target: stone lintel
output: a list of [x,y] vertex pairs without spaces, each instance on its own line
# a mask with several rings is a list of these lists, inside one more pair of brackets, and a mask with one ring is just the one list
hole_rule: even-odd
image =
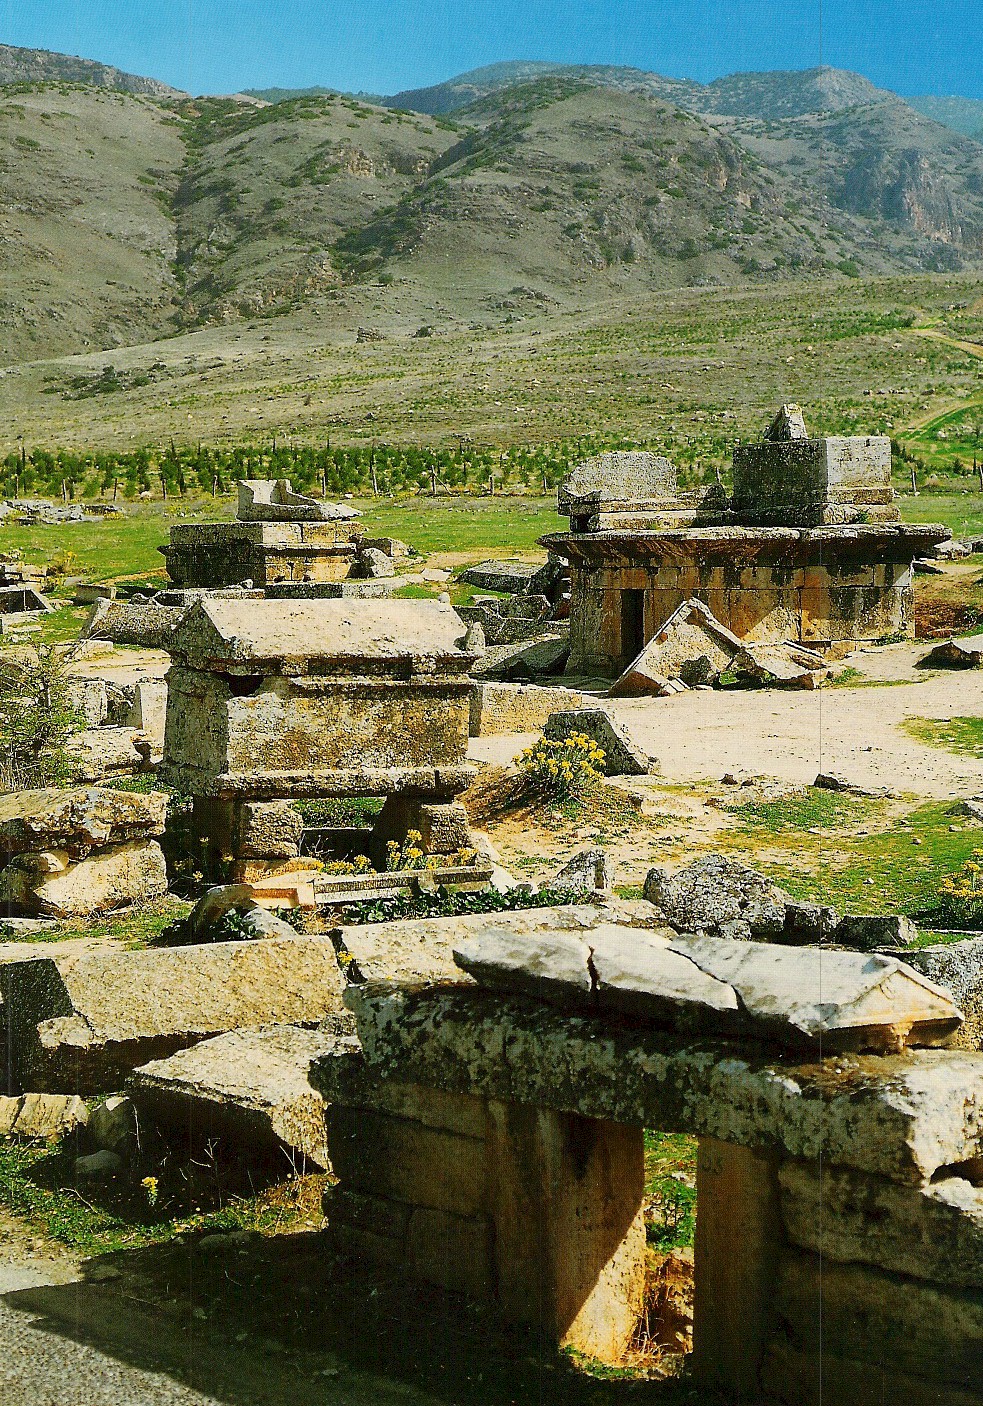
[[941,524],[871,523],[839,526],[829,525],[807,528],[733,526],[550,534],[539,539],[540,545],[570,561],[624,560],[635,564],[640,559],[695,560],[734,560],[735,553],[750,560],[828,559],[831,551],[847,556],[909,561],[950,536],[950,530]]
[[917,1050],[898,1057],[842,1056],[808,1064],[753,1042],[717,1040],[681,1044],[678,1037],[560,1013],[531,1002],[509,1001],[465,987],[400,988],[380,983],[350,988],[345,1001],[354,1009],[366,1058],[380,1078],[573,1112],[589,1117],[711,1137],[721,1141],[858,1169],[900,1182],[921,1182],[944,1166],[971,1160],[983,1152],[983,1053]]
[[189,793],[198,796],[261,800],[345,797],[373,797],[400,795],[436,802],[452,800],[468,788],[477,775],[477,767],[468,765],[428,768],[361,769],[357,770],[227,772],[211,776],[201,774],[196,768],[178,764],[167,767],[167,776],[172,783],[186,786]]

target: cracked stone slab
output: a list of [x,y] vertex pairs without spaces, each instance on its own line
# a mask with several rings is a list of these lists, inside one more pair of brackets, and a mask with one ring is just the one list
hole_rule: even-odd
[[725,938],[663,935],[608,923],[586,934],[560,931],[526,936],[491,925],[454,947],[454,962],[483,986],[576,1010],[590,1009],[600,1016],[622,1014],[679,1030],[700,1030],[770,1039],[788,1045],[823,1043],[826,1049],[903,1049],[907,1044],[927,1046],[947,1043],[962,1021],[949,993],[892,957],[808,947],[786,947]]

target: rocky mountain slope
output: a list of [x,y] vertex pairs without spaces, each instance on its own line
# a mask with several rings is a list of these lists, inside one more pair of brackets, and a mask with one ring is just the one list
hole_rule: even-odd
[[629,69],[506,64],[466,74],[428,93],[433,113],[410,109],[410,93],[382,105],[336,93],[266,104],[113,89],[107,69],[86,85],[69,77],[74,60],[40,55],[39,80],[0,83],[0,356],[7,362],[156,338],[169,332],[292,311],[316,320],[342,308],[353,322],[364,308],[405,333],[426,324],[484,325],[547,307],[571,308],[632,292],[830,273],[857,275],[976,267],[983,262],[983,144],[945,128],[860,76],[835,70],[737,75],[703,87]]
[[16,47],[0,44],[0,85],[32,84],[57,82],[79,84],[160,98],[186,96],[176,89],[156,80],[127,73],[114,67],[90,60],[43,50]]

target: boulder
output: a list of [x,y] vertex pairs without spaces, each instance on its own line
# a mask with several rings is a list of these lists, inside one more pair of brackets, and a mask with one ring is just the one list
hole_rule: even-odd
[[366,547],[360,551],[355,561],[353,574],[366,579],[375,579],[386,578],[395,576],[395,569],[392,557],[377,548]]
[[92,1180],[108,1180],[115,1176],[123,1167],[123,1161],[120,1155],[106,1149],[101,1149],[93,1153],[76,1158],[74,1164],[74,1172],[77,1179]]
[[973,636],[948,639],[937,645],[918,661],[921,666],[932,667],[979,668],[983,663],[983,633]]
[[84,855],[91,849],[162,835],[165,827],[168,797],[164,792],[138,793],[93,787],[67,789],[49,788],[11,793],[0,798],[0,857],[55,848]]
[[584,733],[604,751],[603,774],[607,776],[634,775],[647,775],[658,770],[658,761],[634,743],[624,726],[613,719],[602,708],[579,708],[553,713],[547,722],[544,735],[549,741],[562,741],[575,733]]
[[110,1151],[122,1156],[128,1154],[137,1146],[139,1138],[139,1122],[135,1105],[130,1097],[115,1095],[96,1105],[89,1115],[87,1127],[89,1140],[97,1149]]
[[672,872],[656,868],[649,871],[644,886],[644,897],[661,910],[670,926],[681,932],[706,933],[748,939],[752,937],[779,940],[786,934],[786,910],[792,901],[788,895],[756,870],[729,856],[710,854],[684,869]]
[[168,887],[165,858],[156,840],[137,840],[104,848],[78,860],[63,849],[15,855],[0,873],[0,902],[27,915],[47,916],[65,919],[110,911],[136,903],[148,903],[163,897]]
[[828,676],[828,667],[823,656],[797,645],[787,644],[754,643],[744,645],[730,663],[730,671],[739,677],[764,686],[790,686],[812,689]]
[[862,951],[871,951],[881,947],[908,948],[917,944],[919,936],[918,928],[911,919],[903,915],[846,915],[840,919],[832,934],[833,941],[842,946]]
[[280,1024],[261,1031],[237,1031],[210,1039],[163,1059],[148,1063],[135,1070],[129,1086],[143,1121],[167,1128],[195,1144],[221,1137],[259,1153],[286,1151],[300,1172],[306,1163],[330,1172],[324,1097],[311,1086],[308,1075],[314,1061],[328,1056],[344,1036],[336,1030],[307,1030]]
[[313,1023],[341,1010],[342,977],[330,942],[296,936],[259,942],[232,942],[141,951],[99,950],[9,963],[0,967],[0,989],[8,1016],[13,1078],[23,1086],[86,1094],[119,1091],[132,1068],[230,1030],[282,1023]]
[[882,787],[871,788],[862,786],[836,773],[818,773],[812,785],[816,788],[854,795],[862,798],[879,799],[891,799],[896,795],[890,788]]

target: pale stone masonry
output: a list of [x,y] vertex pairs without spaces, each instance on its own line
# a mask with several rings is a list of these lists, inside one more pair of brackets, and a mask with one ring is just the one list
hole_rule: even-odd
[[[486,1300],[508,1321],[529,1325],[553,1341],[617,1361],[635,1330],[643,1273],[643,1128],[689,1133],[700,1139],[693,1374],[698,1385],[740,1398],[804,1406],[835,1399],[837,1406],[880,1406],[884,1399],[982,1406],[979,1371],[983,1352],[983,1054],[912,1048],[901,1054],[801,1057],[770,1042],[705,1037],[697,1043],[603,1011],[579,1015],[524,996],[446,982],[408,989],[378,982],[348,989],[362,1048],[320,1060],[310,1077],[327,1099],[363,1113],[347,1114],[350,1146],[328,1206],[344,1242],[394,1268]],[[894,991],[873,1018],[891,1021],[907,1000]],[[603,945],[603,931],[584,931],[586,943]],[[529,949],[531,990],[539,960]],[[571,992],[580,979],[570,966]]]
[[624,455],[604,456],[578,468],[558,493],[559,512],[570,517],[570,531],[543,537],[542,544],[571,563],[571,650],[567,673],[616,677],[626,670],[686,600],[702,601],[720,624],[744,642],[792,641],[820,647],[910,633],[912,626],[912,563],[950,535],[940,524],[902,524],[890,481],[890,441],[879,437],[809,439],[797,431],[802,412],[786,406],[762,442],[735,447],[733,499],[728,500],[719,485],[696,493],[680,493],[667,461],[655,458],[648,474],[625,470]]
[[164,773],[195,800],[199,834],[210,836],[216,858],[233,862],[233,879],[248,880],[296,854],[298,836],[285,801],[303,798],[358,796],[386,798],[373,838],[374,857],[383,861],[387,840],[402,842],[411,828],[425,833],[433,853],[452,853],[469,843],[467,819],[456,799],[477,773],[467,760],[472,685],[467,671],[475,656],[465,646],[465,627],[450,606],[434,601],[265,600],[244,602],[210,597],[191,609],[172,638],[164,754]]
[[312,584],[339,581],[350,576],[359,548],[359,512],[349,506],[325,502],[293,492],[286,480],[244,480],[239,483],[238,519],[231,523],[177,524],[171,528],[169,544],[160,548],[170,577],[178,586],[219,588],[237,586],[247,579],[260,588],[290,582]]

